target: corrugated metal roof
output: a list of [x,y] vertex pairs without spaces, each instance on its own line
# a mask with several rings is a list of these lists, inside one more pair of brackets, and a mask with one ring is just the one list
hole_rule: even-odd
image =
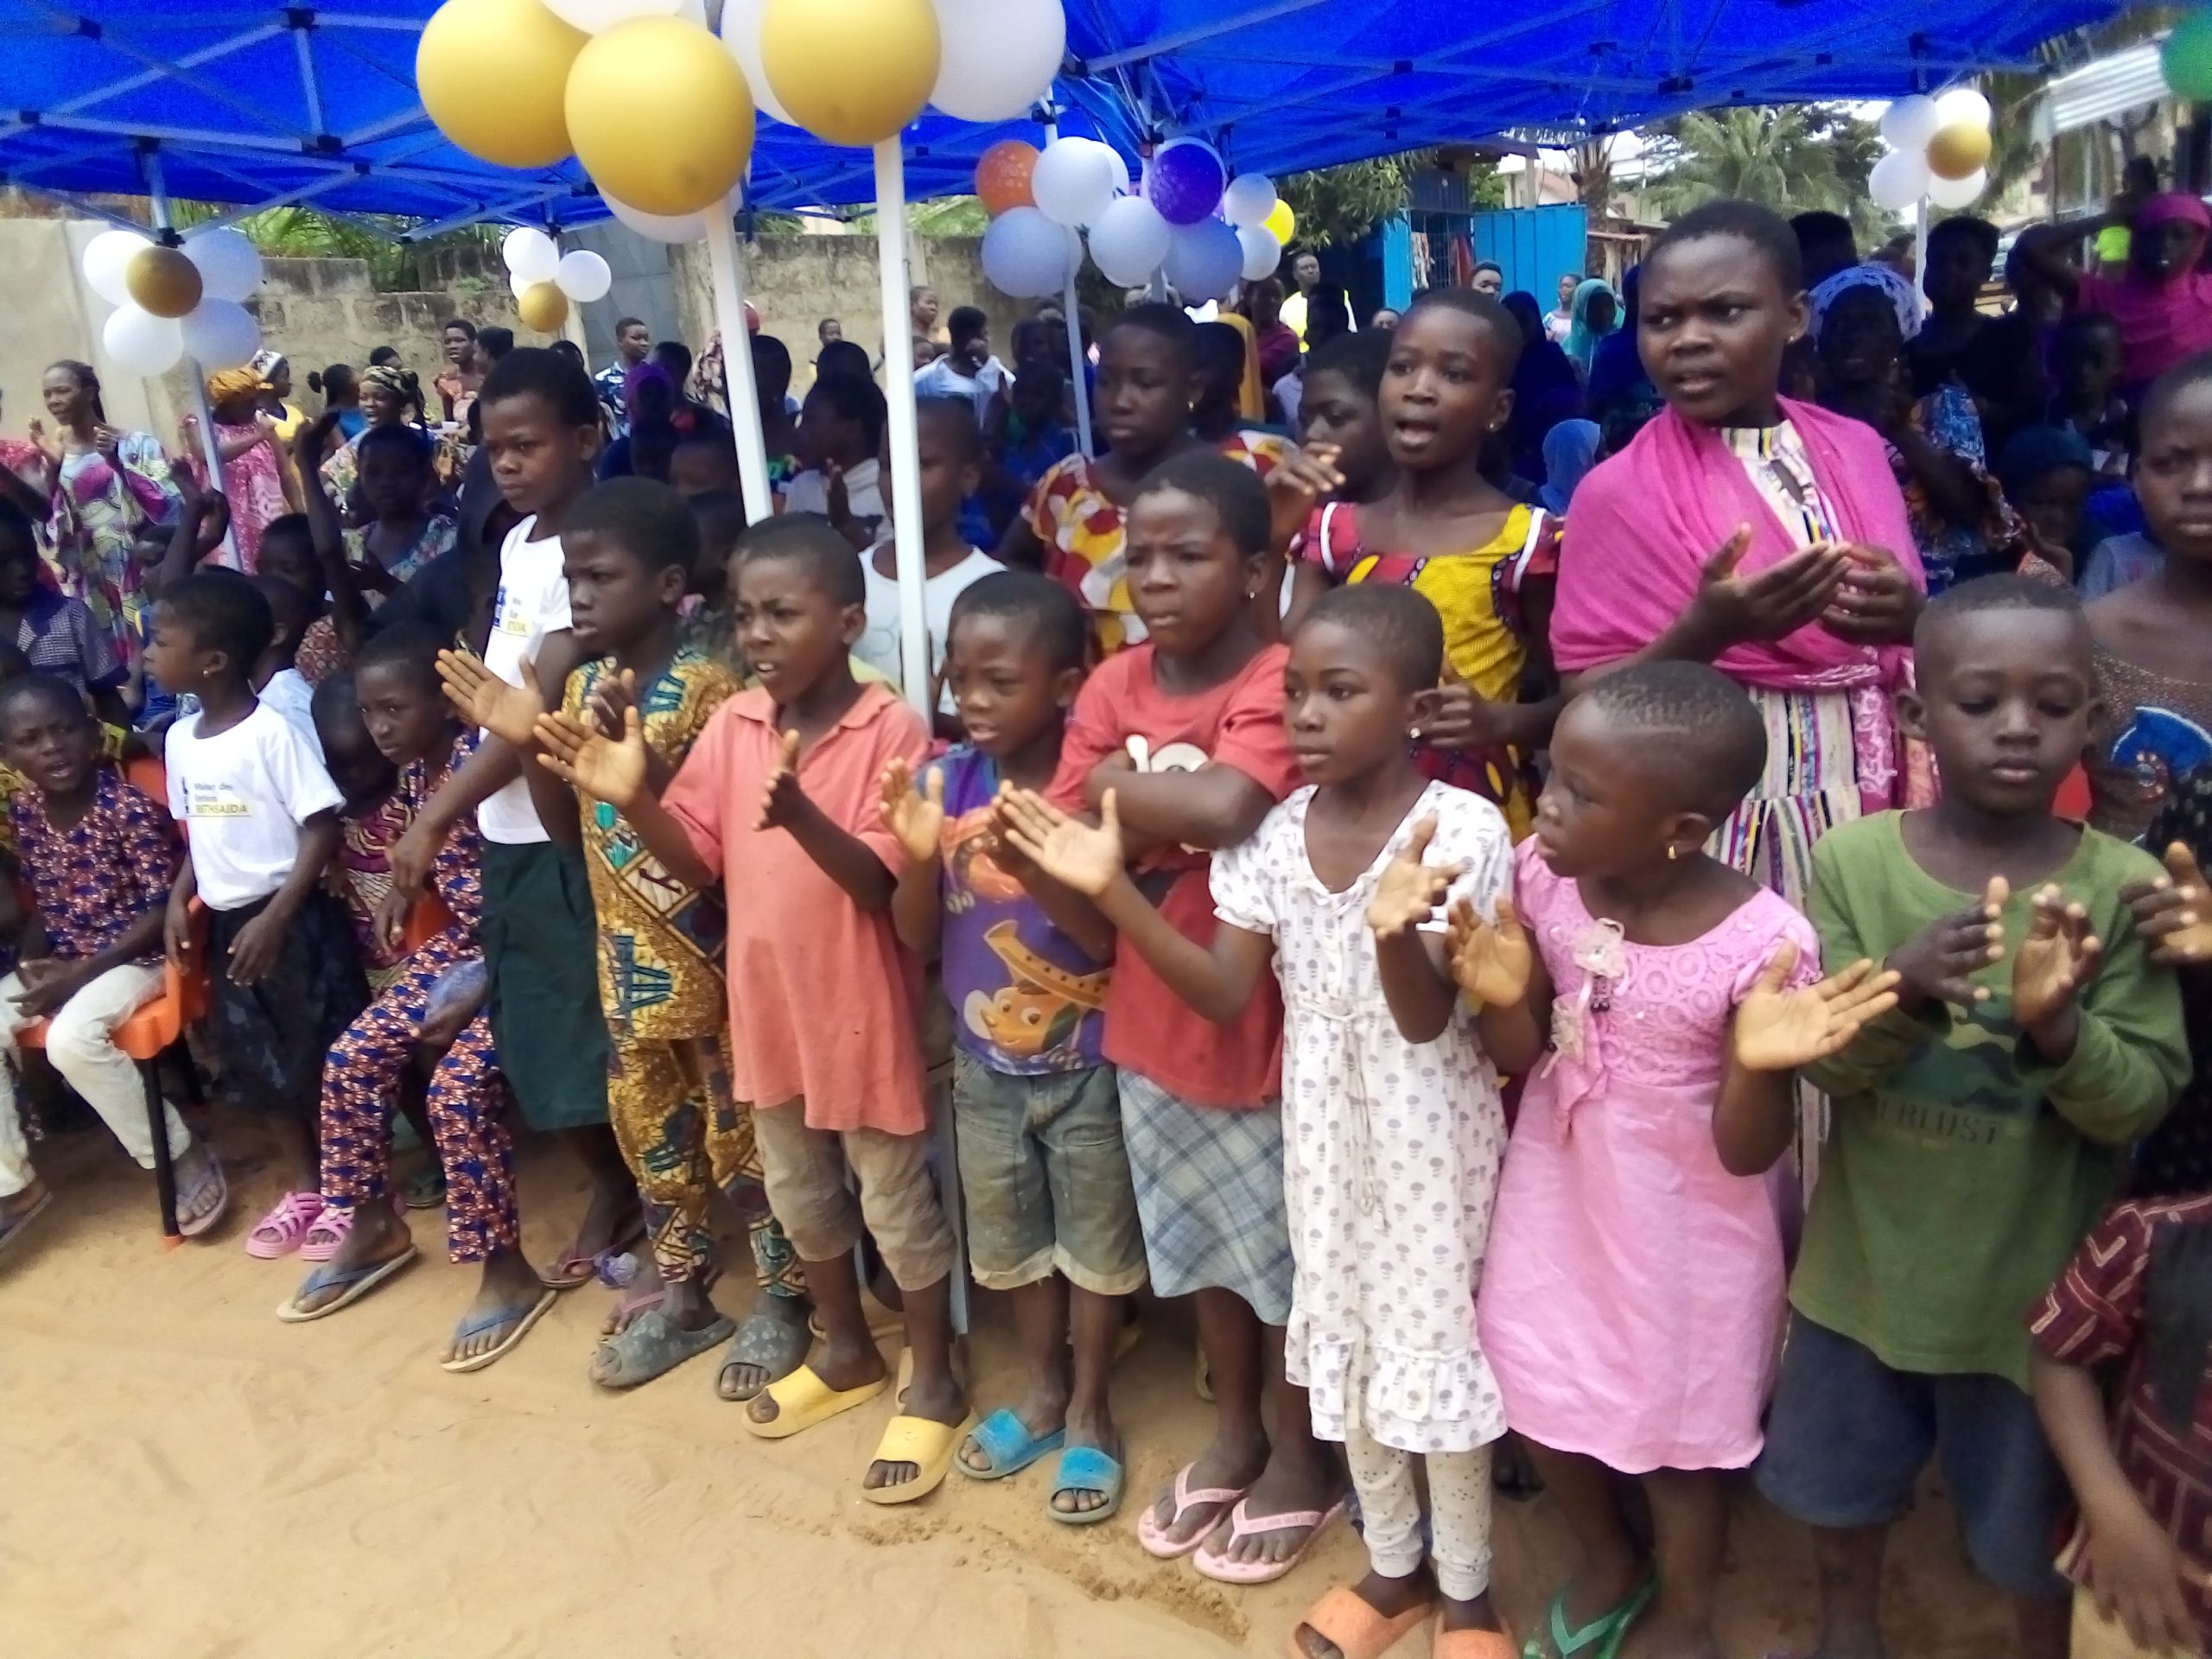
[[2131,48],[2052,80],[2047,87],[2038,124],[2040,137],[2085,128],[2125,112],[2158,103],[2169,95],[2160,67],[2158,44],[2155,41]]

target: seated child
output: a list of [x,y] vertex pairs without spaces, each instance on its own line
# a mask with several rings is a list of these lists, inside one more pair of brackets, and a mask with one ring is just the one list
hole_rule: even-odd
[[[450,1260],[482,1264],[479,1295],[463,1316],[441,1361],[448,1371],[475,1371],[513,1348],[554,1300],[521,1258],[503,1084],[479,985],[463,1008],[445,1014],[452,1030],[439,1045],[430,1032],[442,984],[481,967],[479,840],[466,822],[445,839],[433,868],[432,886],[451,918],[446,927],[417,946],[331,1049],[323,1073],[321,1118],[322,1210],[300,1253],[319,1265],[278,1316],[290,1323],[320,1319],[352,1305],[414,1261],[416,1247],[390,1200],[392,1113],[421,1046],[442,1046],[429,1078],[427,1113],[445,1177]],[[460,729],[441,694],[436,663],[442,637],[425,627],[393,627],[365,643],[351,678],[359,714],[381,755],[398,773],[394,797],[403,820],[467,761],[474,735]],[[403,895],[387,890],[374,924],[387,949],[397,941],[408,905]]]
[[387,939],[379,921],[393,888],[388,855],[409,822],[409,807],[398,791],[398,772],[375,742],[361,715],[356,682],[351,673],[340,673],[315,687],[310,709],[327,771],[345,799],[340,812],[340,842],[327,885],[346,907],[370,992],[381,994],[402,972],[406,956],[395,939]]
[[755,528],[738,571],[736,624],[761,683],[721,706],[662,797],[656,797],[639,711],[628,708],[619,742],[563,721],[540,721],[540,740],[561,775],[623,814],[644,846],[681,883],[703,889],[727,877],[744,900],[731,907],[728,960],[734,1102],[751,1109],[770,1203],[801,1259],[825,1334],[819,1357],[771,1385],[747,1408],[747,1427],[760,1438],[783,1439],[884,1394],[891,1380],[861,1313],[852,1253],[866,1223],[903,1295],[913,1380],[863,1482],[863,1497],[877,1504],[912,1502],[942,1484],[969,1417],[965,1396],[950,1368],[950,1283],[955,1246],[930,1174],[918,1016],[919,971],[892,930],[895,839],[878,823],[879,779],[893,759],[919,761],[928,742],[922,721],[887,691],[854,681],[847,656],[863,623],[865,594],[856,554],[823,518],[803,513]]
[[337,847],[341,797],[302,732],[257,700],[248,676],[276,634],[270,607],[251,577],[217,569],[188,576],[163,591],[147,652],[148,670],[164,685],[199,698],[198,710],[178,720],[167,734],[168,810],[188,826],[189,842],[168,904],[164,940],[171,958],[184,961],[194,950],[191,902],[197,897],[209,911],[207,969],[212,986],[211,1037],[228,1086],[240,1103],[266,1114],[277,1141],[286,1192],[247,1239],[247,1253],[266,1260],[296,1251],[321,1210],[313,1138],[325,1052],[367,1000],[343,908],[322,891],[321,878]]
[[[1011,804],[1015,842],[1051,876],[1095,899],[1122,938],[1180,999],[1214,1021],[1236,1020],[1280,962],[1285,1016],[1283,1174],[1296,1276],[1286,1339],[1288,1380],[1308,1391],[1314,1433],[1345,1444],[1372,1569],[1355,1588],[1334,1588],[1308,1610],[1289,1640],[1293,1655],[1376,1654],[1438,1611],[1437,1655],[1497,1659],[1516,1653],[1489,1602],[1491,1446],[1506,1429],[1468,1292],[1479,1281],[1506,1130],[1496,1075],[1479,1046],[1472,1012],[1459,1009],[1436,906],[1450,889],[1489,908],[1508,888],[1511,845],[1503,817],[1489,802],[1416,772],[1406,733],[1434,707],[1445,645],[1440,618],[1424,596],[1380,585],[1325,594],[1296,634],[1283,675],[1284,720],[1306,784],[1267,813],[1255,836],[1213,857],[1210,886],[1218,925],[1209,949],[1165,918],[1123,868],[1116,787],[1103,796],[1101,827],[1091,830],[1027,794]],[[1425,1546],[1413,1463],[1426,1461],[1433,1546]]]
[[[1496,1064],[1528,1079],[1508,1154],[1479,1297],[1479,1327],[1504,1409],[1581,1548],[1578,1570],[1552,1597],[1533,1643],[1557,1655],[1624,1649],[1672,1655],[1717,1655],[1712,1611],[1726,1534],[1724,1471],[1751,1465],[1785,1310],[1783,1240],[1769,1173],[1789,1147],[1795,1116],[1794,1066],[1835,1046],[1895,1001],[1866,963],[1821,986],[1814,930],[1787,902],[1703,850],[1764,773],[1768,740],[1744,690],[1704,664],[1658,661],[1599,677],[1567,705],[1553,737],[1551,772],[1516,860],[1515,899],[1497,920],[1458,914],[1458,969]],[[1648,1554],[1624,1519],[1616,1493],[1622,1476],[1637,1480],[1649,1501],[1653,1539]]]
[[[1200,1338],[1216,1400],[1215,1436],[1140,1518],[1139,1541],[1161,1559],[1196,1554],[1198,1571],[1228,1583],[1266,1582],[1287,1573],[1342,1507],[1343,1478],[1314,1439],[1304,1389],[1282,1386],[1281,1329],[1292,1318],[1294,1274],[1283,1173],[1286,1154],[1281,1096],[1282,1007],[1273,976],[1261,976],[1239,1015],[1218,1023],[1190,1008],[1123,933],[1116,940],[1102,1052],[1118,1068],[1123,1125],[1154,1292],[1163,1297],[1196,1294]],[[1111,788],[1140,885],[1171,925],[1197,943],[1218,931],[1208,872],[1217,855],[1250,838],[1298,776],[1282,715],[1287,651],[1262,632],[1274,620],[1273,524],[1266,486],[1241,463],[1199,448],[1160,465],[1140,486],[1128,514],[1126,590],[1149,643],[1115,654],[1090,677],[1076,702],[1049,797],[1065,812],[1096,811]],[[1272,1436],[1262,1417],[1262,1376],[1279,1394]]]
[[1082,681],[1089,624],[1071,592],[1039,574],[999,570],[966,588],[950,608],[949,688],[973,736],[928,767],[918,788],[906,762],[894,760],[884,773],[882,816],[905,855],[893,912],[902,943],[925,957],[943,948],[944,989],[952,1014],[954,1104],[970,1261],[978,1283],[1012,1294],[1029,1379],[1020,1406],[994,1410],[961,1446],[960,1470],[976,1479],[1003,1479],[1063,1446],[1045,1511],[1068,1525],[1101,1522],[1117,1510],[1124,1477],[1122,1446],[1107,1392],[1128,1295],[1143,1283],[1145,1267],[1113,1069],[1100,1058],[1101,1015],[1112,942],[1094,927],[1093,953],[1060,931],[1006,870],[1012,858],[995,839],[994,802],[1001,787],[1044,788],[1058,766],[1066,715]]
[[1789,1290],[1793,1315],[1756,1478],[1770,1502],[1814,1527],[1830,1650],[1875,1653],[1884,1540],[1931,1454],[1940,1458],[1977,1570],[2014,1597],[2020,1654],[2056,1656],[2065,1649],[2064,1582],[2051,1570],[2050,1541],[2064,1487],[2027,1395],[2030,1345],[2020,1316],[2055,1279],[2113,1192],[2126,1147],[2164,1116],[2188,1070],[2177,986],[2132,929],[2123,887],[2161,874],[2147,854],[2052,815],[2054,794],[2083,749],[2096,703],[2089,632],[2071,591],[2014,575],[1967,582],[1929,605],[1916,629],[1918,691],[1900,699],[1904,729],[1930,745],[1945,786],[1936,806],[1841,824],[1815,845],[1810,912],[1830,960],[1880,957],[1900,976],[1898,1007],[1804,1075],[1834,1099],[1833,1122]]
[[[0,1249],[52,1199],[30,1165],[12,1077],[17,1030],[46,1019],[45,1052],[63,1078],[98,1113],[142,1168],[156,1164],[145,1087],[137,1065],[114,1046],[111,1032],[162,988],[160,936],[180,849],[168,814],[99,760],[100,729],[68,683],[42,674],[14,680],[0,691],[0,747],[26,781],[9,809],[17,868],[33,896],[47,954],[26,959],[0,982]],[[207,1146],[192,1138],[173,1106],[164,1105],[165,1131],[175,1174],[177,1227],[186,1237],[203,1234],[221,1217],[227,1196],[222,1169]]]

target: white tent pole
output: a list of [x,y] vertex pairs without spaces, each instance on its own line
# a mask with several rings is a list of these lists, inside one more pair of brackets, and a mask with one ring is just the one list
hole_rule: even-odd
[[721,336],[728,410],[737,446],[741,486],[748,523],[757,524],[775,514],[764,433],[745,312],[742,258],[731,210],[726,202],[707,212],[707,242],[715,311]]
[[[207,493],[222,493],[225,483],[218,439],[207,396],[205,370],[197,359],[188,355],[182,360],[188,376],[189,394],[200,435]],[[170,229],[170,207],[162,178],[158,152],[149,149],[143,154],[143,174],[148,188],[153,226],[158,232]],[[221,548],[229,563],[238,564],[238,555],[233,531],[227,528]]]
[[884,375],[892,473],[892,505],[899,595],[902,682],[908,702],[927,721],[933,720],[932,679],[925,606],[925,547],[919,484],[912,338],[909,314],[905,175],[900,139],[895,136],[875,146],[876,212],[884,337]]
[[[1088,458],[1095,455],[1091,410],[1080,321],[1079,300],[1075,272],[1071,270],[1065,284],[1062,303],[1066,321],[1071,384],[1077,416],[1078,444],[1082,454]],[[1059,141],[1058,119],[1050,118],[1044,123],[1048,146]]]
[[1929,228],[1929,198],[1924,194],[1917,201],[1915,231],[1915,287],[1924,308],[1926,301],[1925,284],[1927,248]]

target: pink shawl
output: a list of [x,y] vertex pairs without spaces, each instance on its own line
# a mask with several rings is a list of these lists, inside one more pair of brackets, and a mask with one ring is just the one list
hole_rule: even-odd
[[[1740,569],[1753,574],[1797,551],[1801,543],[1770,508],[1718,431],[1687,420],[1669,407],[1648,424],[1626,449],[1597,467],[1580,485],[1564,529],[1551,638],[1558,668],[1569,673],[1614,662],[1650,644],[1687,609],[1697,592],[1703,566],[1741,524],[1751,525],[1752,540]],[[1883,440],[1865,423],[1785,398],[1780,408],[1800,437],[1842,539],[1885,549],[1924,587],[1924,575]],[[1909,656],[1905,646],[1878,648],[1850,644],[1814,623],[1778,641],[1743,644],[1726,651],[1714,665],[1742,684],[1766,690],[1843,690],[1901,683]]]

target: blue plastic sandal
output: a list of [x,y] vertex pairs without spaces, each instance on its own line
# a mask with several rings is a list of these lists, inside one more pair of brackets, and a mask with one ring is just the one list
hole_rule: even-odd
[[[1052,1492],[1046,1497],[1046,1511],[1052,1521],[1072,1526],[1093,1525],[1109,1519],[1120,1510],[1126,1474],[1121,1463],[1100,1448],[1075,1446],[1062,1452]],[[1052,1500],[1063,1492],[1090,1493],[1105,1497],[1106,1503],[1085,1511],[1061,1510]]]
[[1001,1408],[989,1414],[971,1433],[970,1438],[989,1460],[989,1467],[982,1471],[972,1466],[965,1457],[956,1456],[954,1466],[971,1478],[984,1481],[1000,1480],[1019,1472],[1064,1445],[1065,1427],[1035,1437],[1011,1408]]

